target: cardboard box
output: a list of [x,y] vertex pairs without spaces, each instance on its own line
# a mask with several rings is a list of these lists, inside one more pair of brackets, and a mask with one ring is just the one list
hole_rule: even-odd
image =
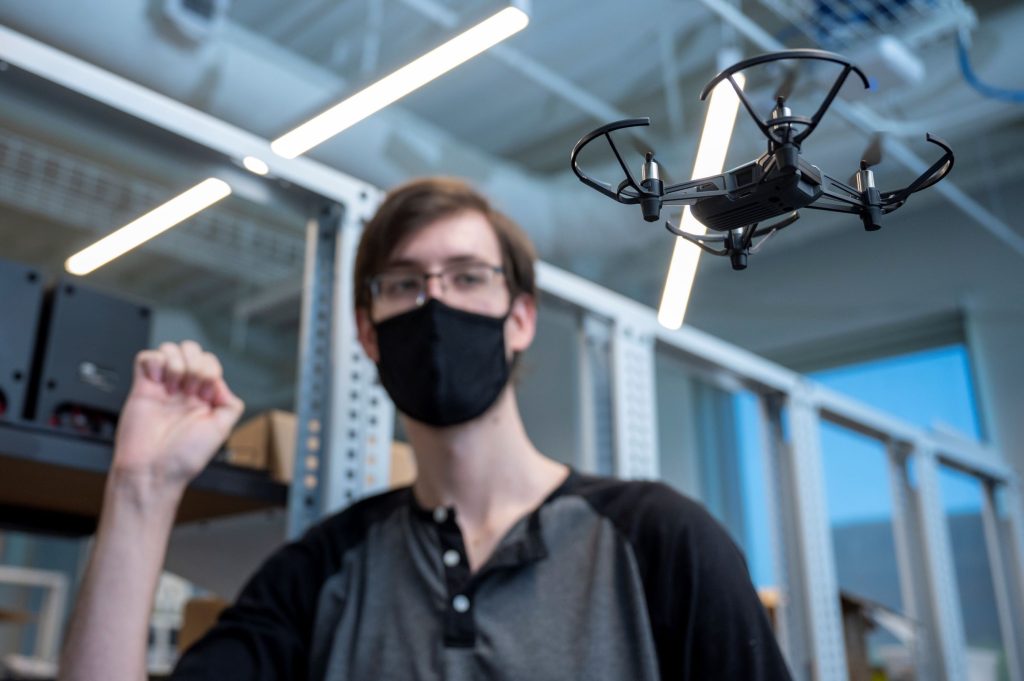
[[186,602],[182,615],[182,623],[178,638],[178,652],[182,653],[203,636],[213,627],[222,611],[229,605],[227,601],[214,596],[193,598]]
[[257,415],[236,428],[228,440],[228,460],[231,464],[269,471],[272,478],[280,482],[289,482],[292,474],[295,451],[296,431],[296,417],[293,413],[277,410],[271,410]]
[[[228,440],[227,447],[227,461],[233,464],[268,471],[273,479],[287,484],[291,480],[294,463],[297,423],[295,413],[277,410],[271,410],[257,415],[237,427]],[[392,442],[389,484],[391,488],[411,485],[416,477],[416,464],[412,449],[406,442]]]
[[777,619],[781,598],[779,589],[775,587],[765,587],[758,589],[758,595],[762,604],[766,611],[773,631],[778,632],[778,623]]
[[30,614],[26,612],[0,609],[0,623],[26,624],[36,619]]
[[[891,670],[883,670],[871,664],[867,639],[871,630],[877,627],[884,629],[909,651],[916,643],[919,626],[914,620],[869,600],[841,590],[840,600],[849,681],[870,681],[876,678],[904,678],[887,673]],[[778,612],[782,599],[779,589],[769,587],[758,590],[759,597],[769,616],[773,629],[777,631],[778,623]]]

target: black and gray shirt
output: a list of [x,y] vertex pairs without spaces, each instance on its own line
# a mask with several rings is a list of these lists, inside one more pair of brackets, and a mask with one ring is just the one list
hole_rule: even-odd
[[463,540],[452,509],[421,509],[408,487],[366,499],[316,525],[301,540],[284,547],[267,560],[209,634],[184,654],[172,679],[247,679],[356,681],[569,680],[648,681],[776,681],[790,678],[739,551],[724,530],[702,507],[660,483],[619,481],[574,473],[533,512],[517,522],[476,574],[469,571]]

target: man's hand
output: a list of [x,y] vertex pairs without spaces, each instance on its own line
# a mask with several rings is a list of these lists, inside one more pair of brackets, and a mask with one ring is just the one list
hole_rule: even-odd
[[244,404],[226,386],[219,361],[191,340],[180,344],[164,343],[156,350],[143,351],[136,356],[132,389],[121,413],[116,437],[114,456],[91,560],[79,592],[79,599],[68,633],[60,669],[60,681],[134,681],[145,677],[148,624],[158,579],[178,504],[187,484],[205,467],[242,413]]
[[232,393],[223,379],[221,364],[213,354],[206,352],[195,341],[185,341],[181,344],[163,343],[158,349],[142,351],[136,356],[132,389],[122,410],[116,435],[112,476],[145,481],[148,488],[154,486],[173,492],[181,491],[205,466],[227,437],[243,411],[244,403]]

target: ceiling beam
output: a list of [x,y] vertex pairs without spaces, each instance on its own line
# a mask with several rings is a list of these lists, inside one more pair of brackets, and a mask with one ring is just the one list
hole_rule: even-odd
[[377,70],[379,60],[381,40],[383,29],[383,0],[368,0],[366,30],[361,52],[360,71],[364,76],[371,74]]
[[[572,104],[598,121],[603,123],[630,118],[631,116],[569,80],[555,71],[508,45],[495,45],[487,54],[559,97]],[[459,16],[435,0],[400,0],[406,5],[422,14],[434,22],[446,28],[456,28],[459,24]]]
[[673,139],[683,139],[685,132],[685,120],[681,94],[679,86],[679,77],[675,47],[676,32],[674,27],[664,26],[658,32],[658,42],[662,79],[667,113]]
[[328,8],[327,3],[320,1],[308,1],[304,3],[298,2],[286,6],[284,10],[277,13],[268,21],[262,29],[271,39],[280,42],[286,42],[296,32],[308,28],[310,24],[319,26],[320,22],[311,21],[313,15]]

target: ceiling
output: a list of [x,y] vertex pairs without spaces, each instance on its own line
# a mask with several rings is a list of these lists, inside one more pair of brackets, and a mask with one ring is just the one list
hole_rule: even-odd
[[[568,170],[568,151],[583,133],[618,117],[649,115],[654,123],[641,137],[677,180],[689,175],[706,105],[696,97],[705,83],[728,61],[764,52],[765,39],[791,47],[823,47],[851,55],[882,83],[871,93],[844,88],[847,110],[887,131],[888,161],[877,170],[883,188],[908,182],[914,159],[933,158],[923,132],[938,133],[955,147],[958,162],[948,182],[963,195],[924,192],[888,221],[900,235],[864,234],[854,219],[811,213],[752,258],[749,271],[733,274],[723,262],[703,261],[689,320],[708,331],[770,355],[826,335],[800,313],[827,306],[827,272],[806,266],[820,254],[857,276],[858,257],[872,258],[868,238],[884,253],[913,244],[922,263],[947,261],[951,248],[998,253],[1012,275],[1024,261],[1018,185],[1024,174],[1024,107],[1011,96],[970,86],[957,60],[956,28],[971,34],[970,59],[979,79],[1003,89],[1024,88],[1019,72],[1024,8],[1008,0],[984,0],[971,6],[910,0],[745,0],[731,23],[721,18],[734,6],[718,2],[552,0],[532,3],[528,29],[312,151],[311,157],[383,187],[422,173],[456,174],[475,181],[535,236],[542,257],[656,307],[672,243],[665,231],[584,188]],[[0,9],[1,23],[269,139],[406,62],[503,6],[495,0],[300,0],[284,3],[267,0],[111,0],[102,4],[8,0]],[[53,92],[10,69],[0,77],[6,100],[0,116],[0,232],[5,255],[57,267],[70,252],[188,181],[196,166],[216,162],[161,135],[130,128],[132,124],[65,93]],[[302,200],[269,183],[251,196],[232,200],[127,257],[99,278],[162,303],[217,319],[266,296],[278,302],[250,320],[271,330],[294,326],[301,269]],[[811,161],[842,180],[849,175],[871,135],[832,111],[804,148]],[[913,85],[897,80],[873,47],[881,34],[897,36],[920,61],[925,75]],[[733,166],[762,153],[763,142],[752,123],[741,116],[727,162]],[[798,81],[791,104],[809,111],[823,92],[825,75],[810,70]],[[217,18],[196,35],[167,14],[167,5],[212,12]],[[898,268],[864,286],[865,310],[887,291],[907,284]],[[769,106],[782,73],[768,69],[747,87],[756,103]],[[90,189],[54,182],[43,171],[49,165],[96,180]],[[585,159],[594,172],[614,179],[610,156],[595,152]],[[935,300],[915,311],[911,295],[900,314],[927,316],[938,305]],[[883,321],[865,313],[856,322],[866,327]],[[957,305],[962,292],[951,291],[942,305]],[[293,292],[281,314],[279,291]],[[986,270],[981,257],[963,266]],[[770,319],[797,320],[775,328]],[[937,239],[953,230],[958,239]]]

